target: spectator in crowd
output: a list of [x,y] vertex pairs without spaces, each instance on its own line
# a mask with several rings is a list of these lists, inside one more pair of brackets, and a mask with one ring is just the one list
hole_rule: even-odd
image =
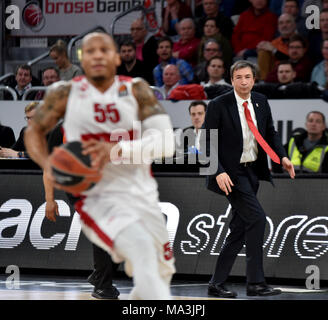
[[180,22],[183,18],[192,17],[192,12],[190,6],[184,2],[182,2],[179,0],[166,0],[167,6],[163,9],[162,14],[162,28],[166,35],[171,37],[179,35],[178,34],[178,28],[179,20]]
[[207,18],[204,25],[204,34],[198,47],[198,63],[199,63],[205,60],[203,53],[204,51],[204,46],[206,42],[210,39],[214,39],[219,43],[222,53],[222,57],[225,63],[225,65],[229,67],[231,64],[233,55],[233,51],[229,40],[226,39],[221,33],[216,23],[217,23],[215,18]]
[[306,27],[305,22],[305,18],[300,15],[300,11],[299,4],[298,0],[285,0],[282,6],[282,13],[285,13],[290,14],[294,17],[297,28],[297,33],[305,37],[307,36],[309,31]]
[[[302,128],[295,129],[292,136],[289,141],[285,146],[288,156],[293,164],[296,172],[303,173],[328,173],[328,135],[326,129],[325,116],[322,112],[316,111],[312,111],[307,114],[305,126],[306,130]],[[281,172],[276,166],[273,166],[273,171],[278,173]]]
[[171,64],[176,65],[179,69],[180,74],[181,78],[180,80],[180,84],[187,84],[192,82],[194,75],[192,66],[183,59],[178,59],[172,56],[173,50],[173,42],[170,37],[163,37],[158,40],[157,56],[158,54],[160,62],[154,69],[153,72],[153,76],[156,87],[160,87],[164,84],[163,79],[163,70],[167,64]]
[[199,83],[204,82],[208,82],[207,64],[210,59],[215,56],[217,56],[221,58],[223,58],[223,54],[220,46],[216,40],[209,38],[204,45],[203,54],[205,61],[201,62],[194,67],[194,82]]
[[296,73],[291,62],[286,60],[279,63],[277,67],[277,75],[278,83],[273,83],[259,82],[253,86],[253,91],[256,91],[262,93],[267,96],[268,99],[298,99],[302,98],[305,99],[314,98],[312,99],[320,98],[323,92],[323,90],[316,83],[294,82],[296,77]]
[[288,44],[291,37],[296,34],[296,24],[294,18],[291,14],[283,13],[278,19],[278,29],[280,36],[271,41],[262,41],[257,45],[258,57],[258,63],[260,74],[260,79],[264,80],[269,72],[271,71],[275,64],[279,61],[288,59]]
[[[59,71],[57,68],[53,67],[48,67],[44,69],[42,73],[42,82],[43,86],[47,87],[54,83],[58,81],[60,81],[60,76]],[[46,91],[39,91],[37,92],[34,98],[34,100],[42,100]]]
[[328,89],[327,78],[328,80],[328,39],[322,42],[322,55],[324,59],[313,68],[311,75],[311,81],[316,83],[326,89]]
[[319,26],[320,28],[319,30],[315,29],[310,30],[309,35],[308,33],[309,49],[309,55],[311,58],[314,64],[316,64],[323,60],[323,58],[321,50],[321,45],[323,40],[328,40],[328,9],[323,9],[320,14]]
[[252,6],[240,15],[238,22],[233,31],[232,37],[231,39],[233,48],[237,58],[242,58],[246,59],[249,57],[257,57],[256,47],[260,41],[271,41],[274,37],[277,27],[277,16],[268,9],[268,0],[249,0]]
[[218,57],[212,57],[207,63],[207,72],[209,77],[209,81],[207,82],[201,82],[201,84],[205,87],[216,85],[225,85],[232,86],[226,82],[223,76],[224,76],[225,72],[224,62],[222,58]]
[[[296,73],[295,81],[309,82],[313,65],[312,61],[310,59],[306,54],[307,47],[306,42],[302,36],[298,35],[293,35],[290,39],[288,46],[288,54],[290,62],[291,62]],[[278,82],[277,73],[277,65],[267,76],[265,80],[267,82]]]
[[184,153],[190,152],[197,153],[200,149],[200,141],[201,129],[205,119],[206,110],[207,106],[206,102],[200,100],[196,100],[191,102],[188,108],[190,117],[192,124],[192,126],[183,129],[183,147]]
[[136,47],[134,42],[128,40],[123,42],[120,46],[120,50],[121,64],[117,69],[117,75],[123,75],[128,76],[133,78],[136,77],[141,77],[147,81],[150,85],[154,85],[153,77],[149,70],[146,66],[144,62],[141,61],[136,58]]
[[[15,76],[15,84],[12,84],[15,91],[17,95],[17,100],[22,100],[22,98],[24,94],[28,89],[32,88],[32,70],[30,66],[28,65],[20,65],[16,67]],[[11,94],[10,94],[5,91],[4,94],[4,100],[11,100],[13,99]]]
[[130,29],[132,39],[136,46],[136,58],[141,61],[142,61],[146,64],[148,69],[147,72],[151,73],[154,68],[158,63],[158,57],[156,53],[157,45],[157,41],[155,37],[149,34],[143,19],[137,19],[132,22]]
[[215,18],[217,23],[216,23],[221,33],[225,38],[230,40],[234,26],[230,18],[226,16],[220,12],[220,6],[221,0],[202,0],[203,8],[203,16],[196,20],[196,37],[201,38],[203,35],[203,28],[207,17],[208,18]]
[[197,63],[197,54],[198,46],[201,40],[195,37],[195,28],[194,21],[190,18],[184,18],[179,24],[178,28],[180,37],[179,41],[175,42],[173,46],[173,57],[185,60],[194,67]]
[[14,132],[12,128],[8,126],[5,126],[0,123],[0,152],[2,148],[8,148],[12,146],[15,142],[16,141],[15,138]]
[[[2,147],[0,151],[0,157],[7,158],[29,158],[28,154],[27,154],[24,142],[24,133],[27,127],[23,127],[16,142],[10,147],[12,148],[4,148]],[[30,102],[25,108],[25,121],[26,119],[28,126],[33,118],[36,111],[36,107],[38,106],[38,102]]]
[[174,88],[176,88],[179,84],[179,82],[181,78],[181,76],[179,72],[179,68],[175,65],[169,64],[164,68],[163,73],[163,81],[164,83],[162,87],[160,87],[160,88],[165,99],[167,99]]
[[79,66],[72,64],[68,57],[67,48],[66,44],[63,40],[59,40],[50,48],[50,52],[49,54],[50,56],[54,61],[59,69],[60,79],[63,80],[67,81],[72,79],[77,76],[84,74],[82,70]]

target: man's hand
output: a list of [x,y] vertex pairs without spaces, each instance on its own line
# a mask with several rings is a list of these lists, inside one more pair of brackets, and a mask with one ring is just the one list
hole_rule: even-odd
[[273,52],[275,48],[269,41],[260,41],[262,42],[258,43],[257,48],[259,50],[265,50],[271,52]]
[[18,157],[18,152],[9,148],[1,148],[0,151],[0,157],[6,158],[17,157]]
[[56,201],[52,200],[53,201],[46,201],[45,215],[48,220],[55,222],[56,220],[56,215],[59,216],[58,205]]
[[295,175],[294,167],[291,161],[286,157],[285,157],[283,158],[282,159],[282,164],[283,168],[287,171],[292,179],[294,179]]
[[219,174],[216,178],[217,183],[220,189],[227,195],[232,192],[232,191],[231,187],[234,186],[234,185],[231,180],[228,174],[224,172],[224,173]]
[[96,139],[89,139],[91,140],[81,142],[83,149],[82,154],[86,155],[89,154],[92,160],[91,165],[92,167],[101,171],[108,162],[112,160],[116,160],[120,158],[121,154],[120,155],[121,150],[115,141],[115,143],[95,140]]

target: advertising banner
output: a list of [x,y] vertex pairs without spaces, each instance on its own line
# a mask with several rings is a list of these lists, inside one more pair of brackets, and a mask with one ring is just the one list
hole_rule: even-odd
[[[55,223],[47,220],[44,216],[45,203],[41,175],[13,174],[0,173],[0,266],[16,265],[22,268],[31,268],[92,270],[92,252],[91,245],[81,231],[79,216],[70,205],[64,193],[56,191],[55,197],[58,201],[60,215]],[[328,281],[328,209],[326,191],[328,187],[328,179],[275,179],[275,187],[268,183],[262,183],[259,192],[259,199],[267,215],[267,221],[264,245],[264,268],[267,277],[306,279],[306,267],[314,265],[320,269],[320,279]],[[204,177],[157,177],[160,195],[160,207],[166,219],[167,227],[176,260],[177,273],[186,274],[201,274],[208,275],[212,273],[220,250],[229,231],[229,223],[231,216],[231,207],[225,198],[205,189]],[[245,253],[243,249],[237,259],[231,275],[245,276]]]

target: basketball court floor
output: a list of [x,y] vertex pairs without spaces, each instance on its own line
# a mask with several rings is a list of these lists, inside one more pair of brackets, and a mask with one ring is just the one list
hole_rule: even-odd
[[[20,278],[18,282],[14,283],[9,281],[6,274],[0,274],[0,300],[97,300],[90,295],[94,287],[86,281],[87,275],[72,275],[20,274]],[[274,279],[268,282],[271,286],[282,289],[282,294],[265,298],[259,297],[247,297],[245,290],[244,278],[237,278],[232,280],[228,285],[229,289],[237,292],[238,296],[235,300],[328,300],[328,283],[320,284],[320,289],[307,289],[304,283],[299,282],[292,284],[285,280]],[[172,282],[171,287],[171,291],[174,300],[230,300],[208,296],[207,291],[208,279],[203,277],[197,279],[194,277],[188,278],[175,277]],[[118,288],[121,293],[119,297],[120,300],[127,300],[129,292],[132,288],[132,281],[121,272],[114,280],[114,285]]]

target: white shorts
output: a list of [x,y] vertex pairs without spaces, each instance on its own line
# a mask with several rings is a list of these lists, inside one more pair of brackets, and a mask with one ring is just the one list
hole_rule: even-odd
[[[174,260],[171,246],[169,243],[168,233],[166,227],[165,219],[156,200],[152,199],[141,199],[130,194],[125,194],[119,193],[117,194],[112,194],[106,197],[94,196],[85,198],[77,203],[76,210],[80,213],[81,219],[82,229],[89,240],[110,253],[114,262],[119,263],[125,260],[115,250],[115,239],[122,230],[133,223],[140,222],[149,233],[153,239],[156,249],[159,254],[160,272],[163,276],[169,275],[175,273]],[[132,269],[130,265],[126,264],[125,269],[128,275],[132,277]],[[144,248],[140,248],[141,253]]]

